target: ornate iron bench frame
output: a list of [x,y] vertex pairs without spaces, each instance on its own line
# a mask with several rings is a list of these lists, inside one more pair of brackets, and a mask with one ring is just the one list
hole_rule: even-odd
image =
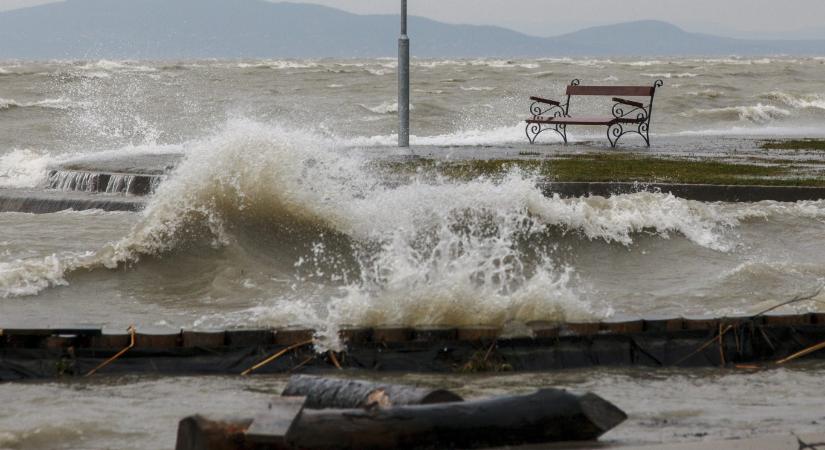
[[[607,126],[607,138],[614,149],[619,139],[627,133],[639,134],[649,148],[650,142],[649,131],[653,109],[653,102],[656,88],[663,86],[663,80],[656,80],[652,86],[581,86],[579,79],[574,79],[567,87],[565,103],[538,97],[530,97],[533,102],[530,107],[532,118],[527,120],[526,135],[531,144],[535,143],[539,134],[550,129],[558,133],[567,145],[567,125]],[[611,111],[612,116],[590,117],[582,117],[570,116],[570,97],[582,95],[599,96],[610,96],[614,104]],[[612,96],[650,97],[648,104]]]

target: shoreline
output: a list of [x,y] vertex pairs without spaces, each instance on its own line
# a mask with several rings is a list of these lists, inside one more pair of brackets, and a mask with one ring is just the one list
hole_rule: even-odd
[[[0,328],[0,381],[18,381],[24,379],[73,377],[84,374],[116,353],[120,359],[106,368],[105,373],[121,375],[140,374],[173,375],[196,374],[239,374],[270,354],[283,351],[286,357],[262,367],[260,373],[282,373],[300,369],[313,372],[343,368],[368,372],[471,373],[529,372],[604,367],[636,367],[693,369],[701,367],[731,367],[752,370],[792,361],[806,356],[810,359],[825,358],[825,353],[797,354],[825,338],[825,313],[775,314],[727,317],[615,317],[595,322],[530,322],[517,331],[494,327],[406,326],[346,327],[337,332],[340,348],[325,350],[330,345],[311,328],[293,327],[271,329],[183,330],[142,328],[129,333],[113,332],[103,326],[69,326],[61,328]],[[30,367],[21,372],[15,367]]]
[[[761,155],[734,153],[727,155],[713,154],[688,158],[671,153],[647,153],[625,150],[617,151],[593,150],[576,145],[564,146],[561,152],[558,145],[499,148],[492,150],[477,146],[412,149],[410,154],[400,156],[396,150],[388,154],[377,153],[380,149],[366,149],[367,165],[386,178],[390,184],[400,184],[415,179],[448,179],[468,181],[482,177],[494,179],[503,177],[515,170],[536,178],[538,186],[546,196],[559,195],[564,197],[607,196],[640,192],[663,192],[685,199],[709,202],[756,202],[768,200],[784,202],[825,199],[825,154],[821,153],[825,140],[814,139],[750,140],[750,146],[763,148]],[[67,209],[84,210],[139,211],[157,186],[173,173],[184,154],[108,156],[97,159],[91,154],[50,168],[44,176],[48,186],[40,188],[0,188],[0,212],[52,213]],[[481,157],[474,150],[486,150]],[[793,158],[799,152],[805,153],[801,158]],[[776,155],[767,152],[778,147]]]

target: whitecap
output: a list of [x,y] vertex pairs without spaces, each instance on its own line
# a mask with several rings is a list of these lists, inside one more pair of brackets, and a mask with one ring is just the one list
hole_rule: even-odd
[[41,184],[45,177],[47,168],[51,164],[57,159],[49,154],[26,149],[16,149],[0,156],[0,188],[34,188]]
[[779,101],[794,108],[805,109],[803,108],[821,109],[825,110],[825,96],[817,94],[797,95],[787,93],[779,91],[774,91],[762,96],[764,98]]
[[717,108],[701,109],[697,109],[679,114],[685,117],[702,117],[710,119],[725,120],[736,119],[738,120],[761,124],[788,117],[791,115],[791,111],[771,105],[760,104],[749,106],[737,106]]
[[687,73],[643,73],[639,75],[654,78],[663,78],[667,79],[674,78],[693,78],[699,76],[698,74],[686,72]]

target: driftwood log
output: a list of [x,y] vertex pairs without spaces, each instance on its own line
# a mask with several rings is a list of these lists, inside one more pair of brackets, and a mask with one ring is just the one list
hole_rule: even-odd
[[625,412],[593,393],[578,395],[559,389],[542,389],[531,394],[470,401],[356,409],[307,409],[307,397],[277,397],[252,420],[211,421],[199,416],[188,417],[180,421],[176,450],[262,450],[290,448],[315,449],[468,448],[509,446],[567,441],[594,440],[626,419]]
[[473,448],[569,441],[594,440],[626,419],[625,413],[597,395],[590,393],[580,396],[558,389],[542,389],[530,395],[501,397],[476,401],[357,410],[314,410],[304,409],[286,436],[287,443],[296,448],[332,449],[447,448]]
[[305,396],[307,400],[303,407],[311,409],[334,408],[342,409],[383,407],[443,403],[464,401],[461,397],[450,391],[442,389],[428,389],[405,385],[378,383],[366,381],[341,379],[302,375],[295,375],[290,378],[288,384],[281,395],[286,396]]
[[234,450],[245,449],[245,433],[254,420],[250,419],[226,419],[214,420],[198,415],[183,418],[179,423],[175,450]]

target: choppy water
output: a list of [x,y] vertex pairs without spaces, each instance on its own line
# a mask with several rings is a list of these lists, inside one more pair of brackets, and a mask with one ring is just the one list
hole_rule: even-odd
[[[502,179],[459,182],[423,180],[388,188],[366,163],[394,141],[394,64],[391,60],[295,61],[70,62],[33,63],[8,61],[0,63],[0,187],[33,187],[47,185],[47,167],[80,154],[91,160],[127,155],[181,153],[187,156],[142,213],[68,212],[46,215],[0,214],[0,313],[4,319],[37,324],[84,321],[120,327],[130,324],[215,327],[302,324],[329,331],[342,324],[505,324],[543,319],[597,318],[613,314],[676,314],[748,312],[794,296],[814,292],[823,282],[825,203],[702,204],[657,194],[567,200],[542,197],[531,174],[513,172]],[[575,76],[587,83],[651,83],[660,77],[667,82],[657,97],[654,130],[662,136],[706,134],[818,134],[825,116],[824,59],[729,59],[618,60],[460,61],[421,60],[414,62],[414,144],[442,146],[494,146],[522,142],[525,97],[538,92],[551,97]],[[821,296],[797,308],[818,310]],[[581,108],[598,108],[595,99],[585,98]]]
[[[550,386],[598,393],[628,412],[629,420],[601,438],[608,443],[629,444],[707,440],[821,432],[825,416],[822,409],[820,392],[822,365],[803,364],[793,368],[765,370],[752,373],[710,369],[685,373],[669,370],[606,369],[536,374],[482,376],[390,375],[391,381],[451,388],[466,398],[531,392],[535,388]],[[0,385],[0,397],[7,406],[0,411],[0,448],[27,450],[51,449],[78,450],[105,448],[124,450],[153,450],[174,448],[177,424],[181,418],[196,413],[214,417],[242,416],[264,410],[273,395],[280,395],[288,378],[280,377],[187,377],[173,378],[127,377],[44,383],[24,383]],[[10,401],[32,406],[8,408]]]
[[[545,198],[535,187],[533,175],[514,171],[501,179],[454,182],[425,179],[390,187],[367,164],[374,155],[393,152],[395,117],[395,64],[390,60],[308,61],[54,62],[0,62],[0,188],[46,186],[48,167],[78,155],[100,160],[127,155],[179,153],[186,156],[141,213],[67,212],[39,215],[0,212],[0,325],[51,325],[93,322],[120,329],[130,324],[190,327],[312,325],[328,336],[341,324],[516,324],[524,321],[598,318],[615,314],[724,314],[757,311],[794,296],[815,293],[825,282],[825,202],[734,204],[704,204],[653,193],[582,199]],[[522,125],[529,95],[559,96],[567,82],[636,84],[666,81],[656,99],[655,140],[679,136],[686,152],[729,136],[825,136],[825,59],[733,59],[474,61],[417,60],[413,65],[413,143],[447,153],[468,146],[495,147],[524,142]],[[109,442],[118,449],[168,446],[171,422],[157,438],[161,423],[135,430],[138,421],[107,423],[131,407],[152,418],[171,392],[209,393],[209,406],[238,407],[259,397],[253,389],[235,397],[244,381],[221,379],[115,381],[113,385],[39,384],[0,388],[0,396],[22,405],[0,413],[0,447],[34,448],[58,438],[68,448],[88,448],[87,442]],[[780,431],[816,420],[810,390],[770,418],[765,405],[752,405],[747,396],[770,386],[771,404],[797,393],[787,386],[813,386],[822,369],[809,372],[772,371],[750,376],[664,374],[651,384],[666,393],[672,383],[693,387],[698,404],[673,413],[665,407],[644,413],[641,403],[651,385],[642,374],[576,373],[580,381],[514,377],[518,382],[583,385],[621,398],[628,387],[627,408],[636,408],[635,425],[615,435],[630,440],[642,428],[648,441],[713,430],[712,436],[749,433],[730,405],[704,403],[733,388],[746,396],[731,399],[767,430]],[[75,410],[77,400],[91,402],[90,413],[71,421],[43,421],[38,404],[63,417],[60,411]],[[468,391],[509,390],[506,378],[470,381]],[[170,409],[165,421],[208,407],[194,399]],[[796,310],[822,310],[825,294],[795,306]],[[689,424],[669,431],[658,414]],[[603,130],[581,131],[573,139],[600,137]],[[600,108],[593,98],[574,108]]]

